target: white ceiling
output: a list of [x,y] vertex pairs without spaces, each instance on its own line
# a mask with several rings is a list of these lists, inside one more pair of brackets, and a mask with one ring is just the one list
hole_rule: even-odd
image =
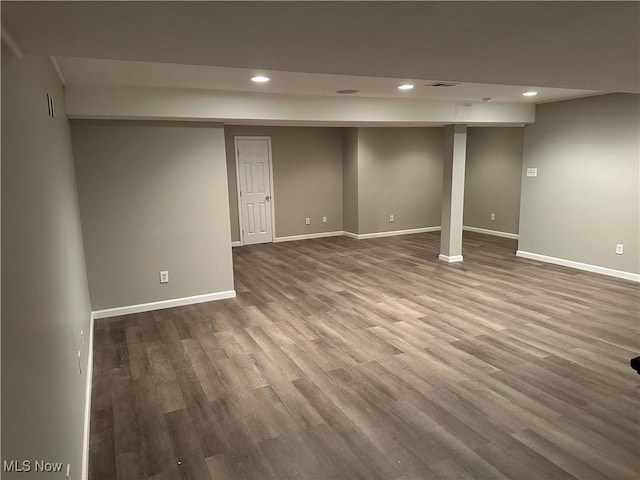
[[[494,102],[537,103],[596,94],[593,90],[574,90],[532,86],[527,88],[518,86],[460,83],[450,87],[438,87],[430,86],[438,80],[402,79],[273,71],[261,69],[242,69],[238,68],[184,65],[143,62],[57,57],[57,61],[67,86],[87,85],[186,88],[242,92],[303,95],[344,96],[336,91],[347,89],[358,89],[358,93],[348,95],[373,98],[430,99],[478,102],[488,97]],[[265,84],[256,84],[249,79],[256,74],[268,75],[271,80]],[[415,88],[409,91],[402,91],[397,88],[400,83],[414,83]],[[528,90],[539,91],[536,97],[523,97],[522,93]]]
[[[483,97],[492,97],[497,101],[523,101],[520,92],[531,87],[541,92],[535,102],[613,91],[640,92],[640,4],[636,2],[200,2],[2,2],[2,23],[23,52],[66,57],[82,57],[86,60],[59,59],[68,82],[155,85],[169,82],[170,86],[326,95],[343,88],[358,88],[362,96],[398,96],[395,88],[400,80],[414,80],[417,88],[402,95],[421,98],[478,100]],[[246,82],[248,74],[263,69],[272,73],[273,81],[259,90]],[[460,82],[456,87],[436,90],[423,85],[433,80]],[[93,62],[90,58],[132,61],[120,63]],[[136,62],[156,62],[148,66]]]

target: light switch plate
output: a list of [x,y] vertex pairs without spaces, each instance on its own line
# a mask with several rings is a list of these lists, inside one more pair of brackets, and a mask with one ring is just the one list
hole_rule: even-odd
[[537,168],[528,167],[526,171],[526,173],[527,177],[536,177],[537,175]]

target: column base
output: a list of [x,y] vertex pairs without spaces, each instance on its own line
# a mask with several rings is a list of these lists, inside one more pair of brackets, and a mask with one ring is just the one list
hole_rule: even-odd
[[461,255],[449,256],[441,254],[438,256],[439,260],[444,261],[449,263],[462,262],[463,260],[463,256]]

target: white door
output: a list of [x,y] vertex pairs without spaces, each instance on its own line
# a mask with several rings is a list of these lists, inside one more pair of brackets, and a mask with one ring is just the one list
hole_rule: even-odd
[[239,206],[242,241],[244,245],[272,242],[273,238],[271,189],[270,144],[270,138],[242,137],[236,137],[236,153],[239,196]]

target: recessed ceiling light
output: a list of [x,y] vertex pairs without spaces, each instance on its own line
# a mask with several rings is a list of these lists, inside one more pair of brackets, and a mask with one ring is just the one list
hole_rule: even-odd
[[538,92],[536,91],[528,91],[521,94],[524,96],[536,96]]
[[410,90],[414,88],[414,85],[412,84],[403,84],[399,86],[398,85],[398,89],[403,90]]
[[256,83],[265,83],[269,81],[270,79],[269,77],[261,75],[258,75],[253,77],[252,76],[251,80]]

